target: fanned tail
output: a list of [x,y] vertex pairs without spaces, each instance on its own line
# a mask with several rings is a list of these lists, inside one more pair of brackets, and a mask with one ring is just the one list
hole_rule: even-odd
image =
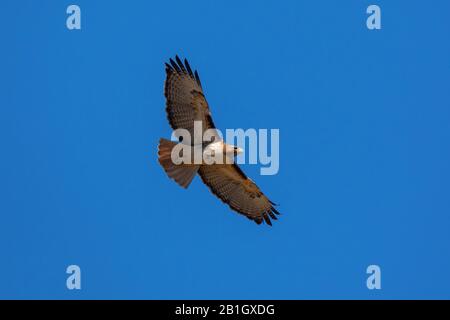
[[190,184],[195,176],[200,166],[191,164],[183,164],[177,165],[172,162],[171,153],[173,148],[176,144],[175,142],[165,139],[161,138],[159,143],[158,150],[158,158],[159,162],[169,177],[175,180],[178,184],[184,188],[187,188]]

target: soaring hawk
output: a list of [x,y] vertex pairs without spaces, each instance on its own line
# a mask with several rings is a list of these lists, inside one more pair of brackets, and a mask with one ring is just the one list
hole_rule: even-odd
[[[172,159],[172,151],[177,143],[161,138],[158,149],[158,159],[168,176],[176,181],[180,186],[187,188],[197,173],[208,187],[212,193],[234,210],[259,224],[264,222],[272,226],[271,219],[276,220],[280,213],[274,208],[275,204],[267,198],[253,181],[249,179],[234,161],[230,164],[208,164],[204,163],[196,164],[175,164]],[[181,61],[177,55],[175,61],[171,58],[169,63],[165,64],[166,77],[164,89],[164,93],[166,100],[166,109],[168,121],[173,129],[184,129],[193,134],[194,130],[194,121],[201,121],[203,131],[215,128],[208,103],[207,103],[197,71],[193,72],[187,60]],[[203,143],[199,146],[204,150],[215,152],[222,152],[225,157],[234,157],[243,150],[234,146],[227,144],[220,138],[207,144]],[[192,142],[192,148],[196,147]]]

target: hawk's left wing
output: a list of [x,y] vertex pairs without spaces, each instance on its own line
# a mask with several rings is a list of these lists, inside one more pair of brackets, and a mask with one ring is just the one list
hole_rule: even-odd
[[203,181],[215,195],[234,210],[259,224],[264,220],[268,225],[272,225],[270,218],[277,220],[276,215],[280,214],[274,207],[275,204],[268,199],[261,191],[255,183],[245,175],[238,165],[234,164],[214,164],[212,165],[205,165],[201,166],[198,172]]

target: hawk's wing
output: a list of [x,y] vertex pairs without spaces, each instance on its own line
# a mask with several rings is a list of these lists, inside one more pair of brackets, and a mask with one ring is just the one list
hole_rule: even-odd
[[188,130],[191,134],[191,140],[193,137],[194,121],[202,121],[202,135],[205,130],[215,128],[211,115],[208,104],[204,95],[199,77],[197,71],[193,72],[186,58],[183,63],[177,55],[175,61],[170,58],[170,64],[166,63],[166,77],[164,89],[164,93],[166,98],[166,110],[168,119],[171,126],[174,130],[181,128]]
[[267,224],[271,225],[270,218],[277,220],[276,215],[280,214],[274,207],[274,203],[269,200],[260,190],[256,184],[246,176],[240,168],[235,164],[215,164],[213,165],[205,165],[201,166],[198,172],[204,182],[215,195],[234,210],[259,224],[264,220]]

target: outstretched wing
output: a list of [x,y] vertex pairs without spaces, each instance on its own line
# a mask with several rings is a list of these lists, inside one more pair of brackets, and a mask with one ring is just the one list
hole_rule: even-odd
[[201,83],[197,71],[193,72],[186,58],[183,63],[177,55],[175,61],[170,58],[170,63],[166,63],[166,77],[164,89],[164,93],[166,98],[166,110],[169,123],[174,130],[182,128],[188,130],[193,138],[194,128],[194,121],[201,121],[203,132],[208,129],[214,129],[215,127],[211,117],[209,107],[203,92]]
[[256,184],[244,174],[242,170],[235,164],[216,164],[212,165],[202,165],[198,172],[204,182],[215,195],[234,210],[259,224],[265,221],[268,225],[272,225],[271,219],[277,220],[276,215],[280,214],[274,207],[275,204],[268,199],[260,190]]

